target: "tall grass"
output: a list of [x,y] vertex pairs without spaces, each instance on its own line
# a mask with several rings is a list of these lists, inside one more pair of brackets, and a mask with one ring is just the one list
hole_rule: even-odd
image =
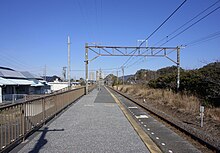
[[[116,87],[113,87],[118,90],[128,94],[136,97],[145,99],[148,101],[149,101],[160,104],[160,105],[169,106],[182,112],[186,112],[192,114],[197,115],[199,114],[200,100],[196,97],[192,95],[181,94],[179,93],[175,93],[171,91],[162,89],[155,89],[149,88],[139,85],[128,85],[122,86],[124,85],[120,85]],[[205,109],[205,114],[215,120],[220,121],[220,108],[209,108]]]

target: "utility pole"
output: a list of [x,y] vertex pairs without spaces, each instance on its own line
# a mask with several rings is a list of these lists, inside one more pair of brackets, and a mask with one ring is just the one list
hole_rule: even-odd
[[101,69],[100,67],[99,74],[99,92],[101,89],[101,82],[102,74]]
[[117,85],[118,83],[118,69],[117,71]]
[[122,66],[122,70],[123,80],[123,86],[124,84],[124,66]]
[[177,47],[177,92],[179,90],[180,84],[180,49],[181,48]]
[[85,66],[86,74],[85,79],[86,77],[86,89],[85,93],[87,96],[88,92],[88,61],[89,63],[88,58],[88,47],[87,49],[88,43],[86,43],[85,46],[86,46],[85,51]]
[[70,80],[70,38],[68,35],[68,87],[72,86],[71,85]]

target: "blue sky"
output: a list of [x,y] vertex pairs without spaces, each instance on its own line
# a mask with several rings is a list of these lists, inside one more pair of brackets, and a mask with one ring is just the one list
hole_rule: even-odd
[[[85,42],[91,43],[94,42],[104,45],[129,46],[136,46],[138,39],[144,39],[150,35],[184,0],[87,0],[0,0],[0,66],[10,67],[19,70],[26,70],[42,76],[45,64],[47,67],[47,75],[57,75],[61,76],[63,66],[67,66],[67,36],[70,35],[71,39],[71,70],[72,68],[71,76],[75,78],[84,77],[84,72],[74,70],[84,70],[84,62]],[[220,60],[220,37],[194,46],[190,46],[181,50],[181,65],[183,68],[190,69],[201,67],[206,63],[212,62],[216,60]],[[168,35],[203,10],[218,0],[188,0],[176,14],[166,23],[148,41],[149,46],[152,46],[160,40]],[[165,45],[163,46],[176,46],[183,45],[211,34],[220,31],[220,9],[209,16]],[[136,65],[131,65],[139,58],[132,58],[129,67],[125,69],[125,74],[133,74],[139,69],[150,69],[154,70],[174,64],[165,58],[151,58],[141,59]],[[105,69],[120,67],[127,59],[127,57],[101,57],[90,63],[89,70],[95,70],[100,68]],[[220,6],[220,1],[211,10]],[[103,73],[117,73],[112,70]],[[175,52],[171,57],[176,57]],[[90,54],[89,58],[92,58]]]

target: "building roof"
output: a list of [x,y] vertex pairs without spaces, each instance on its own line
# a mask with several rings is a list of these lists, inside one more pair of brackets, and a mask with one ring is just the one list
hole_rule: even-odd
[[32,81],[32,82],[31,86],[35,87],[44,86],[44,84],[42,82],[35,79],[31,80],[28,81],[31,81]]
[[49,82],[53,82],[58,79],[58,81],[61,81],[61,78],[55,75],[53,76],[46,76],[46,81]]
[[0,86],[7,85],[26,85],[30,86],[28,85],[35,87],[44,86],[44,84],[37,80],[33,80],[19,79],[5,79],[0,77]]
[[15,83],[15,85],[29,85],[33,84],[33,82],[29,80],[23,79],[7,79],[7,80]]
[[15,71],[13,69],[5,67],[1,67],[0,65],[0,69],[10,70]]
[[34,79],[43,80],[43,78],[41,78],[41,77],[31,73],[27,71],[21,71],[23,72],[16,71],[12,69],[3,67],[0,67],[0,77],[7,78],[26,79]]
[[31,79],[36,79],[43,80],[43,78],[34,74],[31,73],[27,71],[21,71],[20,73],[26,77],[26,78]]
[[16,71],[12,69],[3,67],[0,67],[0,86],[7,85],[26,85],[35,87],[44,86],[44,83],[40,82],[44,79],[40,77],[27,71],[23,71],[23,72]]
[[0,78],[0,86],[7,85],[16,85],[16,83],[11,81],[7,79],[5,79],[1,77]]
[[27,78],[19,72],[17,71],[12,70],[2,69],[0,67],[0,77],[7,78]]

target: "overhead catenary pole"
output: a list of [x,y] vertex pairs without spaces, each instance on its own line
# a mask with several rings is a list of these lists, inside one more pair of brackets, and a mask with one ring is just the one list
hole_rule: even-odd
[[118,80],[118,69],[117,72],[117,85],[119,81]]
[[180,84],[180,49],[181,48],[177,47],[177,92],[179,90]]
[[86,46],[85,49],[85,70],[86,72],[85,73],[86,77],[85,75],[86,81],[85,79],[86,83],[86,87],[85,91],[86,89],[85,93],[87,96],[88,92],[88,46],[87,48],[88,44],[87,42],[85,45]]
[[[107,56],[105,57],[112,56],[122,56],[139,57],[137,56],[144,57],[164,57],[166,58],[177,65],[177,90],[179,90],[180,84],[180,48],[179,46],[175,47],[140,47],[134,46],[136,47],[128,46],[100,46],[96,45],[94,46],[86,46],[86,48],[96,54],[96,56],[89,61],[91,61],[101,56]],[[175,60],[170,57],[169,58],[169,54],[173,52],[174,50],[177,51],[177,59],[175,59]],[[130,65],[125,65],[126,63],[121,66],[123,76],[122,81],[123,79],[123,86],[124,84],[124,70],[125,66],[128,67],[130,67]],[[145,52],[136,53],[137,49],[138,51],[139,49],[144,51]],[[169,51],[171,52],[167,53],[169,49]],[[133,63],[134,64],[137,62]],[[149,49],[149,53],[148,51]]]
[[124,84],[124,66],[122,66],[122,71],[123,79],[122,77],[123,82],[123,86]]
[[99,74],[99,90],[101,90],[101,86],[102,74],[101,69],[100,67]]
[[71,85],[70,80],[70,38],[68,35],[68,87],[72,86]]

